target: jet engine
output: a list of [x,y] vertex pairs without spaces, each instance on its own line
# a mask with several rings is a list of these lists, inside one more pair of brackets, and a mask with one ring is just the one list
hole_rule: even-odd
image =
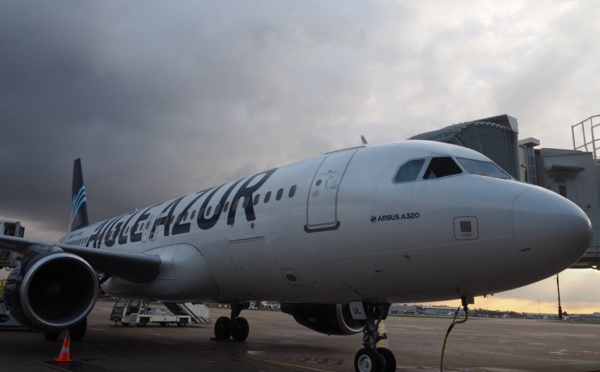
[[76,255],[60,251],[56,252],[37,253],[32,257],[24,261],[11,272],[5,286],[5,301],[10,312],[18,322],[25,326],[49,332],[56,332],[73,327],[83,321],[92,309],[97,298],[98,286],[98,280],[96,274],[90,265],[84,260]]
[[351,335],[361,332],[363,329],[364,321],[353,320],[348,305],[336,304],[306,304],[284,303],[280,306],[282,311],[293,316],[296,322],[304,326],[317,332],[332,335]]

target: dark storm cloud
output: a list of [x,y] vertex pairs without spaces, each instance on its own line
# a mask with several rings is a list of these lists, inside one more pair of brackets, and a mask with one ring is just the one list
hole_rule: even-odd
[[[354,37],[344,32],[349,28],[316,20],[302,20],[313,11],[269,7],[267,3],[203,4],[181,2],[174,6],[159,2],[80,2],[40,2],[4,2],[0,16],[0,40],[3,56],[0,60],[0,104],[3,133],[1,138],[2,170],[8,182],[3,182],[0,197],[3,216],[50,225],[55,232],[64,229],[68,205],[71,161],[82,156],[92,219],[102,218],[225,181],[225,176],[240,177],[289,160],[281,145],[272,158],[265,151],[282,132],[282,123],[291,135],[314,118],[330,116],[329,109],[340,102],[329,97],[339,89],[351,91],[335,56],[326,56],[316,64],[308,51],[317,46],[323,52],[341,42],[331,38],[331,33],[339,35],[343,44]],[[296,149],[291,156],[329,150],[329,130],[317,128],[317,150]],[[289,17],[286,21],[277,17],[278,11]],[[338,10],[330,7],[322,9],[326,13]],[[273,16],[261,15],[261,9]]]

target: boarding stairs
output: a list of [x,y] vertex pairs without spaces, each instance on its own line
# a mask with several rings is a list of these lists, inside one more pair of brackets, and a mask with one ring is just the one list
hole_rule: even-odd
[[202,304],[184,303],[164,302],[163,304],[175,315],[189,315],[194,323],[206,325],[211,323],[209,308]]
[[[0,235],[12,236],[17,237],[23,237],[25,228],[21,225],[19,221],[0,220]],[[0,269],[5,268],[9,270],[14,267],[18,264],[18,258],[21,256],[11,251],[0,249]]]

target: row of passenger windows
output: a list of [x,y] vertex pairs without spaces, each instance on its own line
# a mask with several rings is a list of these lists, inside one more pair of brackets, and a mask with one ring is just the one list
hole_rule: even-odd
[[[229,211],[230,208],[235,211],[239,205],[240,199],[235,199],[231,204],[227,201],[222,205],[219,203],[214,209],[214,214],[224,213]],[[185,212],[180,222],[185,222],[189,220],[193,220],[196,216],[196,209],[190,212]],[[144,224],[139,225],[135,232],[140,233],[144,230],[148,229],[153,220],[151,216]],[[206,217],[212,216],[213,210],[213,206],[208,206],[205,211],[202,207],[198,212],[199,217],[202,213]],[[285,191],[284,188],[281,188],[275,193],[274,200],[278,201],[282,199]],[[294,198],[298,186],[294,185],[288,190],[287,195],[290,198]],[[272,199],[272,192],[268,191],[262,198],[264,204],[269,203]],[[87,240],[87,238],[83,238],[77,240],[68,242],[67,244],[76,245],[84,244]],[[245,196],[241,205],[242,208],[246,208],[251,201],[251,197]],[[261,200],[261,194],[256,194],[252,200],[253,205],[257,206]],[[120,231],[116,230],[106,237],[107,240],[116,239]],[[171,216],[171,217],[167,224],[172,224],[175,220],[175,216]],[[129,234],[130,227],[127,227],[124,234],[125,235]]]
[[84,244],[87,240],[87,238],[82,238],[74,241],[70,241],[65,244],[74,245],[80,245]]
[[[452,157],[435,157],[430,159],[426,169],[423,173],[422,179],[429,179],[440,178],[463,173],[461,168]],[[456,159],[468,173],[472,174],[504,179],[512,178],[498,166],[491,162],[477,160],[457,157]],[[421,172],[424,165],[427,159],[416,159],[409,161],[401,166],[394,178],[394,182],[398,183],[416,180]]]

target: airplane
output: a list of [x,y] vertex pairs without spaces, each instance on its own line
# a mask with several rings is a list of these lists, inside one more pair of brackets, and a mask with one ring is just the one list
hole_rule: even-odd
[[299,323],[315,331],[331,335],[363,334],[362,347],[353,358],[356,372],[395,371],[397,359],[389,349],[376,346],[386,335],[379,334],[379,323],[386,318],[391,303],[461,299],[465,310],[474,298],[520,287],[544,279],[571,266],[584,254],[591,240],[591,224],[585,213],[569,200],[549,190],[517,181],[484,155],[464,147],[429,141],[412,140],[385,144],[369,144],[326,153],[95,223],[89,223],[86,195],[80,158],[74,161],[70,231],[58,243],[0,236],[0,248],[24,254],[21,264],[11,272],[4,294],[11,313],[22,324],[45,332],[46,338],[57,338],[59,332],[69,328],[73,339],[85,337],[86,318],[94,306],[99,288],[116,297],[153,299],[168,302],[213,302],[231,305],[231,316],[218,318],[214,327],[215,339],[245,341],[249,334],[249,322],[240,315],[253,299],[274,300]]

